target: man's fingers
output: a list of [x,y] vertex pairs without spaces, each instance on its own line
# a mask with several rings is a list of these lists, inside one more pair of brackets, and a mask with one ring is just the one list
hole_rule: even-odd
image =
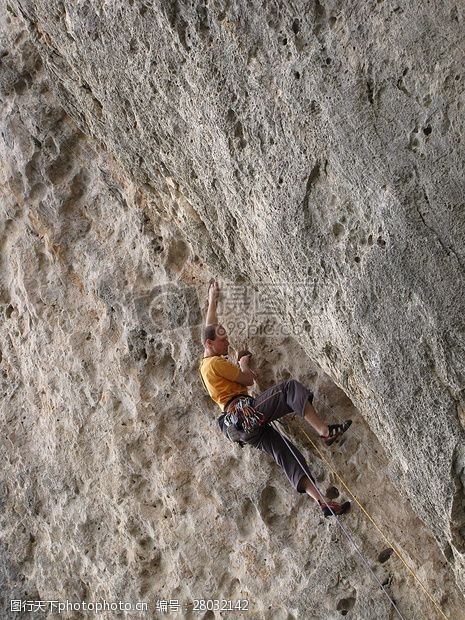
[[219,286],[217,281],[213,278],[211,278],[208,287],[208,297],[217,296],[219,293]]
[[[250,364],[251,353],[240,358],[240,360],[238,360],[239,366],[242,368],[244,364],[248,367],[249,362]],[[240,363],[240,362],[242,362],[242,367]]]

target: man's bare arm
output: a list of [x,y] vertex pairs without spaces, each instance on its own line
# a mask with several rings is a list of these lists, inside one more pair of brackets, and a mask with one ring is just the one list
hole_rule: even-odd
[[249,354],[242,355],[239,361],[239,365],[241,370],[241,373],[237,380],[237,382],[243,385],[249,386],[253,385],[255,376],[256,376],[254,372],[249,368],[249,363],[251,356],[251,354],[247,352]]
[[238,383],[245,386],[252,386],[254,383],[254,375],[250,369],[246,370],[248,371],[241,371],[236,381]]
[[217,310],[217,306],[219,294],[219,286],[216,280],[212,279],[209,286],[208,293],[208,307],[206,319],[206,326],[218,323]]

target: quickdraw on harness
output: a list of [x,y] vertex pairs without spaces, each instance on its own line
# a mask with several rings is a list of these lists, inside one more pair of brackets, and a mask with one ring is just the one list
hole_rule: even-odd
[[232,425],[238,431],[242,430],[248,434],[266,422],[263,414],[252,406],[254,400],[251,396],[244,395],[244,397],[237,398],[230,406],[230,410],[225,414],[224,421],[227,426]]

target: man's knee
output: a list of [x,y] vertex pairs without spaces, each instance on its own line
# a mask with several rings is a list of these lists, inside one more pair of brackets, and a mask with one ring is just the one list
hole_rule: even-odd
[[298,380],[294,379],[290,379],[285,382],[289,385],[289,386],[294,388],[294,390],[297,386],[301,386],[302,385]]
[[287,382],[288,388],[293,390],[297,393],[302,390],[307,391],[305,387],[301,382],[295,379],[289,379]]
[[312,392],[308,389],[299,381],[295,379],[290,379],[286,381],[288,390],[293,391],[294,395],[298,396],[301,394],[305,394],[307,398],[306,399],[312,404],[314,396]]

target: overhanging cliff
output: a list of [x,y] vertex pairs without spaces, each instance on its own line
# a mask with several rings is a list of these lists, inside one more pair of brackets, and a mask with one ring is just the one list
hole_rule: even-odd
[[[377,437],[390,461],[386,472],[430,530],[465,588],[464,557],[465,412],[464,238],[464,71],[463,9],[447,3],[437,7],[419,3],[321,3],[312,3],[168,3],[133,2],[108,4],[17,1],[7,3],[4,14],[24,24],[61,105],[80,128],[67,145],[68,152],[87,134],[113,155],[136,201],[154,220],[172,223],[164,229],[171,248],[170,266],[191,256],[227,279],[252,286],[264,281],[275,287],[277,307],[283,322],[291,327],[305,353],[345,391]],[[101,273],[95,288],[108,305],[129,302],[130,290],[107,290]],[[67,178],[67,161],[57,156],[48,170],[48,182],[57,186]],[[89,171],[82,170],[72,178],[68,208],[89,183]],[[87,219],[67,211],[66,199],[58,214],[77,235]],[[26,172],[37,203],[46,193],[43,180],[36,179],[32,163]],[[295,285],[304,291],[304,303],[288,303]],[[40,235],[46,200],[36,216],[36,232]],[[21,95],[21,85],[15,82],[14,93]]]

